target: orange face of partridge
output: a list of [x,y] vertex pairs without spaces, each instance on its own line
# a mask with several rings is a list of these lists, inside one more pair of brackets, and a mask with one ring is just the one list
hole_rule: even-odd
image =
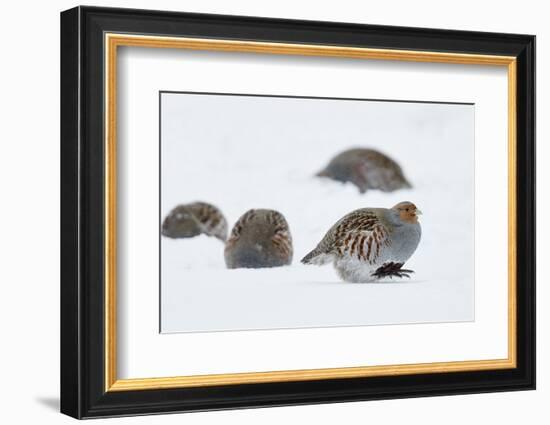
[[421,213],[413,203],[409,202],[401,202],[393,207],[392,209],[398,211],[400,219],[404,222],[413,224],[418,222],[418,217]]

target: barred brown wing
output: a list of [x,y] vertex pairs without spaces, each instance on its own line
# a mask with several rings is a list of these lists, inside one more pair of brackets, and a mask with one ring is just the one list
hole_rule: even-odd
[[374,263],[380,255],[382,248],[390,245],[389,232],[374,212],[359,210],[349,214],[337,223],[325,238],[328,250],[324,252],[330,252],[340,256],[349,256],[372,263]]

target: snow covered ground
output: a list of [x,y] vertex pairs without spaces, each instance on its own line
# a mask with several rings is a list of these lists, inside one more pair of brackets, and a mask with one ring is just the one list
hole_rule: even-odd
[[[294,260],[291,266],[271,269],[227,270],[224,263],[222,242],[205,236],[183,240],[161,239],[161,332],[179,332],[291,328],[462,321],[474,320],[474,106],[441,104],[178,94],[163,93],[162,98],[161,191],[161,219],[177,204],[200,200],[212,203],[222,210],[231,226],[249,208],[271,208],[282,212],[289,223],[294,243]],[[390,207],[402,200],[412,201],[421,209],[422,239],[416,252],[405,266],[416,271],[411,280],[390,280],[374,284],[351,284],[341,282],[331,266],[304,266],[298,261],[314,247],[333,223],[348,212],[360,207]],[[361,196],[356,187],[314,177],[333,155],[345,149],[356,146],[371,147],[386,153],[400,163],[414,188],[386,194],[373,190]]]

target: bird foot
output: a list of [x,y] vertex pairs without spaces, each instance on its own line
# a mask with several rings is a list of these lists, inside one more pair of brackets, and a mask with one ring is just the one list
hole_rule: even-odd
[[397,277],[401,278],[405,277],[410,278],[410,274],[414,273],[414,270],[403,269],[402,267],[405,263],[399,263],[389,262],[378,268],[373,274],[374,277],[379,278],[389,277],[390,278]]

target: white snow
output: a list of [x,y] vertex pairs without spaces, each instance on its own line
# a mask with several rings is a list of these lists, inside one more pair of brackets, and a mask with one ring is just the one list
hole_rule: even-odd
[[[161,221],[175,205],[199,200],[212,203],[221,209],[231,226],[249,208],[273,208],[284,214],[290,226],[294,244],[294,263],[287,267],[251,270],[246,269],[226,270],[224,262],[222,241],[207,236],[178,240],[161,237],[161,332],[183,332],[367,325],[382,324],[469,321],[474,320],[474,106],[439,104],[176,94],[164,94],[162,99],[161,188]],[[313,248],[332,224],[346,213],[360,207],[390,207],[403,200],[413,201],[421,210],[422,239],[416,252],[405,266],[416,271],[411,279],[397,279],[371,284],[342,283],[331,266],[304,266],[298,261]],[[371,191],[361,195],[355,186],[313,177],[331,157],[345,149],[357,146],[372,147],[386,153],[400,163],[414,188],[390,193]]]

